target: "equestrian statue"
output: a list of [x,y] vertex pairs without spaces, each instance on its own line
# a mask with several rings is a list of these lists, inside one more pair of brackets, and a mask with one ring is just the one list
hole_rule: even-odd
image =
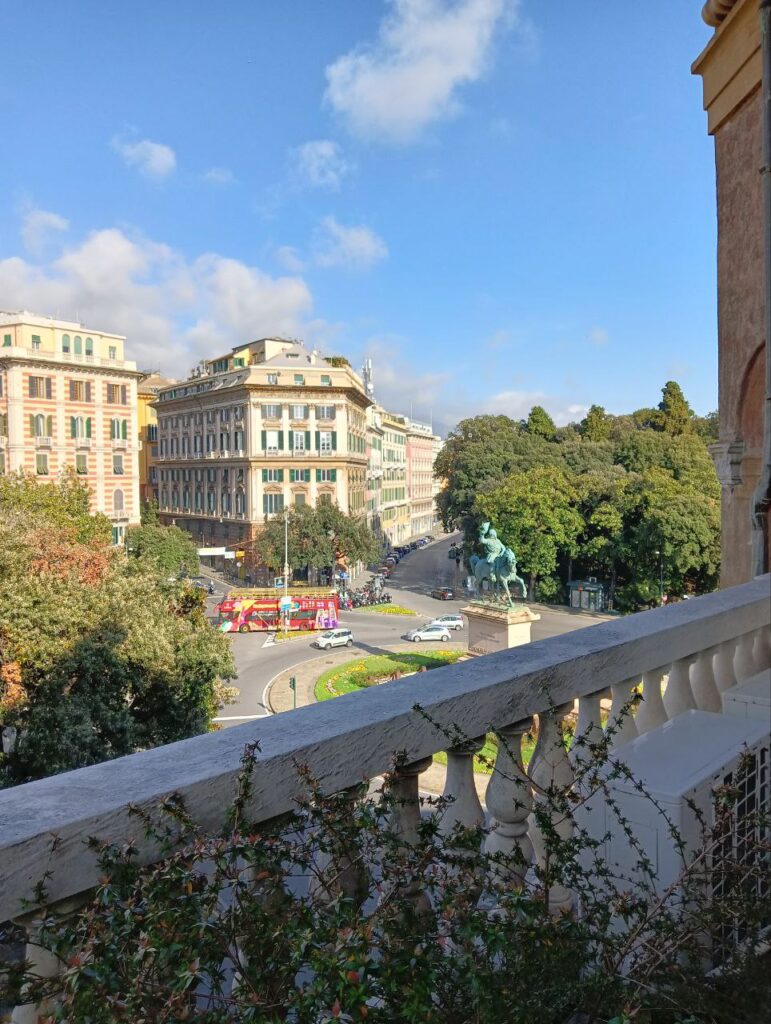
[[469,560],[472,572],[480,589],[483,580],[487,579],[493,589],[494,598],[504,600],[509,606],[513,606],[514,602],[509,587],[509,583],[516,583],[520,586],[522,600],[526,595],[526,587],[522,578],[516,574],[516,557],[513,551],[502,543],[488,521],[481,524],[478,538],[479,542],[485,549],[486,555],[482,557],[473,554]]

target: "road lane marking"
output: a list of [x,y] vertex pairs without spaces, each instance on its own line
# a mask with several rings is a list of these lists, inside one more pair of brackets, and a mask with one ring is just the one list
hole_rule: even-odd
[[268,633],[265,641],[262,646],[263,648],[271,646],[276,644],[276,633]]

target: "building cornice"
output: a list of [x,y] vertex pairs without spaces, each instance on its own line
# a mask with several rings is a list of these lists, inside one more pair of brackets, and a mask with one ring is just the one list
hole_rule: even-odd
[[711,40],[692,65],[692,73],[702,76],[703,86],[703,103],[708,115],[708,131],[713,135],[749,96],[759,89],[761,80],[760,23],[758,12],[758,0],[709,0],[702,12],[705,21],[716,28]]

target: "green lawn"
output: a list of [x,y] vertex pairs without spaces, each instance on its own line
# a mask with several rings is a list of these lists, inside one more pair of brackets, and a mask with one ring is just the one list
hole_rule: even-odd
[[401,605],[389,604],[384,604],[365,606],[354,610],[360,611],[383,614],[414,616],[418,614],[414,611]]
[[333,697],[367,688],[384,679],[389,679],[396,671],[402,675],[416,672],[422,666],[428,670],[456,662],[460,656],[461,651],[432,651],[418,654],[394,652],[358,658],[328,670],[321,674],[315,685],[314,694],[317,701],[327,700]]

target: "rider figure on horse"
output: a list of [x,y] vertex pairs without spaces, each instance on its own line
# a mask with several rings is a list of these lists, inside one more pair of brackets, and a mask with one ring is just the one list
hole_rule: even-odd
[[498,538],[496,530],[491,528],[490,522],[482,522],[479,534],[479,542],[484,547],[486,552],[485,559],[489,566],[492,574],[496,559],[502,555],[506,550],[505,546]]

